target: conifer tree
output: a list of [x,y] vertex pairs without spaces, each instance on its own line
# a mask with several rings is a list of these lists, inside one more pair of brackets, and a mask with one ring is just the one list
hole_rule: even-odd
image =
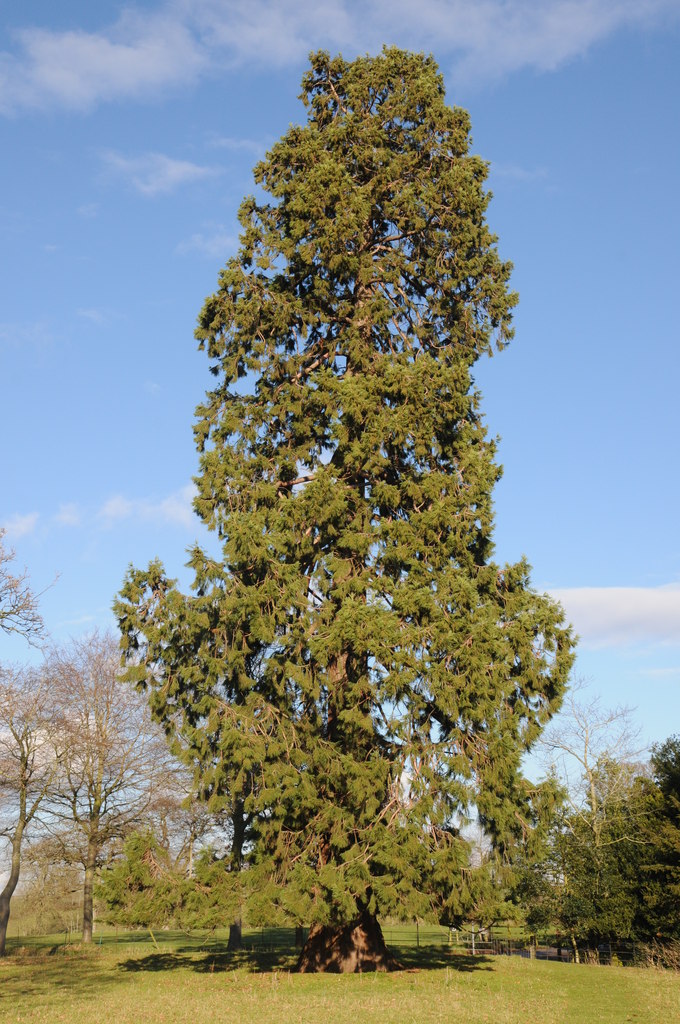
[[646,819],[641,836],[643,842],[641,900],[640,915],[642,928],[646,934],[666,941],[680,938],[680,917],[678,913],[680,902],[680,735],[675,735],[653,748],[651,761],[655,781],[645,780]]
[[255,829],[249,877],[256,881],[251,913],[282,915],[311,925],[300,968],[353,970],[391,965],[376,920],[377,913],[428,914],[446,876],[454,884],[466,849],[456,829],[473,804],[489,834],[501,846],[518,822],[520,758],[562,700],[573,644],[558,604],[532,591],[526,562],[500,566],[492,561],[492,489],[500,474],[482,419],[471,370],[479,357],[505,345],[512,335],[509,271],[485,222],[487,165],[469,152],[469,115],[448,105],[434,59],[388,48],[380,55],[350,61],[316,52],[302,81],[307,123],[291,127],[253,172],[263,198],[247,197],[240,208],[241,243],[200,314],[197,337],[217,382],[197,411],[195,433],[200,459],[195,510],[223,545],[220,560],[196,547],[190,554],[196,581],[191,595],[182,594],[159,563],[129,573],[117,607],[132,680],[150,688],[152,707],[198,770],[206,794],[231,805],[241,823]]

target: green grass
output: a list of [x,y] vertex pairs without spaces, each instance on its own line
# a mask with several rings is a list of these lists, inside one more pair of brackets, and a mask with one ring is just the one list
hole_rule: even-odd
[[505,1024],[564,1024],[588,1022],[680,1023],[680,975],[636,968],[591,967],[531,961],[513,957],[468,957],[441,947],[400,949],[406,970],[391,975],[301,976],[291,973],[295,953],[264,948],[233,954],[224,952],[224,937],[165,935],[158,937],[159,952],[148,937],[140,933],[130,936],[102,935],[102,944],[86,950],[49,944],[48,936],[17,949],[0,963],[0,1021],[21,1024],[48,1022],[126,1024],[224,1024],[225,1019],[253,1021],[257,1024],[315,1024],[326,1021],[342,1024],[424,1024],[456,1020]]

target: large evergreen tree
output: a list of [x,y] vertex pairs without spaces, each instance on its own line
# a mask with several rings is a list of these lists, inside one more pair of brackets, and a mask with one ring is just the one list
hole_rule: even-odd
[[501,844],[521,819],[520,759],[559,704],[572,658],[572,640],[558,605],[531,590],[527,563],[499,566],[492,561],[492,489],[500,473],[483,425],[471,371],[477,359],[511,337],[510,265],[500,260],[486,222],[485,162],[469,153],[469,115],[446,105],[442,81],[433,59],[388,48],[380,56],[348,61],[316,52],[302,83],[308,123],[291,127],[254,171],[263,199],[248,197],[240,207],[241,243],[200,315],[197,336],[217,381],[198,410],[195,431],[200,457],[196,511],[222,543],[221,559],[193,549],[194,591],[184,596],[156,562],[145,573],[131,568],[117,608],[133,681],[149,686],[154,709],[198,772],[205,794],[232,807],[240,825],[256,828],[250,877],[256,880],[254,908],[312,924],[300,965],[305,969],[357,969],[390,964],[375,921],[377,912],[425,914],[445,881],[455,884],[465,847],[456,837],[463,813],[474,804],[489,834]]

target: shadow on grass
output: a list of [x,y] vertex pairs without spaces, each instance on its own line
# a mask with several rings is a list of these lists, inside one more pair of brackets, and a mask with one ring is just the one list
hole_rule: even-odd
[[287,951],[255,950],[226,951],[223,945],[221,949],[217,948],[197,952],[195,948],[179,949],[173,952],[160,952],[119,962],[118,970],[129,972],[161,972],[188,969],[198,973],[212,973],[216,971],[230,971],[243,970],[254,973],[270,973],[276,971],[294,971],[298,956]]
[[404,947],[392,947],[393,952],[405,969],[435,970],[447,968],[456,972],[467,973],[483,970],[493,971],[493,958],[483,955],[469,955],[451,951],[445,947]]
[[[118,970],[135,973],[142,972],[161,972],[188,969],[198,973],[242,970],[253,973],[271,973],[277,971],[294,971],[300,953],[289,950],[244,949],[237,951],[229,951],[215,943],[214,947],[198,951],[193,947],[179,948],[171,952],[158,952],[121,961],[117,964]],[[405,970],[440,970],[445,968],[464,973],[482,970],[493,970],[492,959],[483,955],[472,956],[450,952],[446,949],[404,947],[392,949]]]
[[106,964],[102,964],[97,954],[92,952],[68,951],[58,947],[25,954],[24,948],[10,951],[6,958],[1,958],[2,976],[0,990],[1,1001],[40,999],[58,991],[96,996],[106,987],[118,983],[118,975]]

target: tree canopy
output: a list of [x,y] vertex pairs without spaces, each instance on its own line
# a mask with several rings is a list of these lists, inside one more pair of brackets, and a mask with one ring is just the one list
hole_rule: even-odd
[[483,423],[472,371],[478,357],[504,347],[512,335],[510,273],[485,222],[487,164],[469,152],[469,115],[445,102],[442,79],[432,58],[387,48],[380,55],[350,61],[316,52],[302,84],[307,123],[291,127],[253,172],[259,191],[240,206],[241,240],[200,315],[197,336],[216,381],[197,411],[195,434],[200,459],[195,510],[222,545],[219,559],[196,546],[189,555],[195,579],[191,594],[183,594],[160,563],[129,571],[117,607],[130,680],[149,688],[152,707],[214,805],[229,805],[241,830],[236,867],[249,849],[256,908],[313,923],[310,939],[383,913],[432,914],[443,877],[455,885],[465,848],[457,837],[462,818],[474,806],[488,832],[500,846],[518,829],[524,801],[519,761],[560,703],[572,658],[572,638],[559,605],[531,588],[527,562],[501,565],[492,561],[492,490],[501,473]]

